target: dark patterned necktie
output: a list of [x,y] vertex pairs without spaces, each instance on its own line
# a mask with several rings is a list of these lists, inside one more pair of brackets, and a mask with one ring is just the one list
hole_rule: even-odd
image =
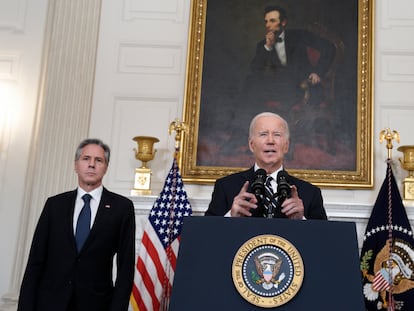
[[78,252],[80,251],[89,234],[90,229],[91,217],[90,201],[92,197],[90,194],[86,194],[82,196],[83,202],[84,200],[84,205],[79,215],[77,223],[75,236],[77,247]]
[[265,217],[269,218],[273,218],[276,208],[277,205],[276,200],[274,194],[273,188],[270,182],[274,179],[270,176],[268,176],[268,177],[265,184],[265,207],[266,213]]

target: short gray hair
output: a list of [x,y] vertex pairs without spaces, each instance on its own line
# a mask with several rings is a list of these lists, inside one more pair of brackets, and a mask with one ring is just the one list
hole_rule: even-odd
[[79,160],[83,148],[88,145],[94,144],[99,146],[103,148],[105,156],[106,163],[109,164],[110,156],[110,150],[109,146],[102,141],[102,140],[94,138],[88,138],[81,141],[76,150],[75,157],[75,161]]
[[249,128],[249,139],[252,138],[253,134],[254,127],[257,120],[258,119],[261,117],[275,117],[279,119],[283,122],[285,128],[287,140],[290,136],[290,132],[289,127],[287,122],[284,118],[277,114],[272,112],[263,112],[258,114],[251,120],[251,122]]

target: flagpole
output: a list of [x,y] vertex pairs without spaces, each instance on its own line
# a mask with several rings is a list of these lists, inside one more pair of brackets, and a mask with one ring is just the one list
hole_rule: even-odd
[[176,132],[175,139],[175,148],[174,157],[179,163],[180,157],[180,149],[182,137],[182,133],[186,131],[187,127],[185,123],[180,121],[179,119],[176,119],[170,123],[169,130],[169,135],[171,135],[171,132],[174,131]]
[[[393,239],[393,230],[392,207],[391,179],[392,171],[391,166],[392,156],[392,152],[393,146],[392,141],[395,140],[399,143],[400,137],[398,132],[394,130],[392,132],[388,127],[380,132],[380,144],[385,140],[387,141],[386,147],[388,151],[387,164],[387,172],[388,194],[388,238],[387,242],[388,246],[388,252],[387,269],[390,281],[393,279],[392,274],[393,263],[392,259]],[[395,306],[393,296],[393,282],[391,282],[390,287],[388,293],[388,300],[387,311],[395,311]]]
[[[170,135],[172,131],[176,131],[175,140],[174,160],[173,167],[173,174],[171,182],[171,196],[169,210],[168,239],[168,244],[169,246],[173,243],[174,237],[174,220],[175,216],[176,198],[178,189],[178,178],[177,174],[178,170],[178,163],[180,155],[180,149],[182,134],[182,132],[186,130],[185,124],[177,119],[171,122],[168,130]],[[160,311],[168,311],[169,304],[171,295],[171,288],[169,283],[172,278],[173,269],[169,264],[165,264],[168,269],[165,279],[163,283],[163,294],[161,300]],[[167,246],[166,251],[166,255],[168,263],[172,262],[174,255],[172,248]]]
[[396,140],[398,144],[400,141],[400,137],[399,133],[395,130],[392,131],[388,128],[386,128],[380,132],[380,143],[382,143],[385,139],[387,142],[386,147],[388,151],[388,156],[387,160],[390,161],[391,161],[392,156],[392,152],[393,146],[392,141],[395,140]]

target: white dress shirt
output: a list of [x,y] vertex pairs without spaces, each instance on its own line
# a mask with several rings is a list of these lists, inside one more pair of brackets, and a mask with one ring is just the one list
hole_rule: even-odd
[[279,42],[275,41],[274,47],[269,49],[266,45],[266,43],[264,46],[266,50],[270,51],[274,50],[272,49],[274,48],[282,65],[284,66],[287,64],[287,60],[285,44],[285,32],[282,32],[279,37],[279,38],[283,39]]
[[283,40],[279,42],[276,41],[275,45],[275,49],[277,53],[282,65],[285,66],[287,63],[286,50],[285,46],[285,42],[284,37],[285,39],[285,32],[283,32],[279,37]]
[[[92,228],[94,221],[96,217],[98,207],[101,199],[103,189],[102,185],[90,192],[89,193],[92,197],[91,202],[90,200],[91,216],[91,220],[90,227]],[[83,195],[87,193],[86,191],[79,187],[78,187],[77,191],[77,195],[76,199],[74,212],[73,217],[73,225],[74,235],[76,231],[76,229],[77,221],[82,208],[83,208],[84,204],[84,200],[82,198]]]

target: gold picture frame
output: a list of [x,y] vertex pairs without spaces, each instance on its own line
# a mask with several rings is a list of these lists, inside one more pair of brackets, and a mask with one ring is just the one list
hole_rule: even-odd
[[[192,0],[190,24],[183,119],[187,129],[182,136],[180,166],[183,180],[190,183],[207,184],[213,183],[218,178],[247,168],[253,165],[253,157],[249,162],[247,144],[247,135],[248,121],[253,115],[244,115],[245,108],[237,106],[241,98],[235,99],[239,90],[233,84],[241,74],[237,71],[243,66],[247,67],[242,55],[253,55],[255,42],[249,42],[248,37],[260,36],[263,31],[263,25],[259,25],[256,19],[263,23],[263,9],[266,5],[273,4],[287,7],[289,19],[288,28],[309,17],[313,11],[328,26],[322,29],[335,29],[340,40],[335,41],[336,57],[340,62],[341,70],[336,71],[336,101],[329,118],[321,123],[330,123],[334,145],[343,144],[342,149],[325,147],[325,155],[310,149],[300,149],[305,162],[295,167],[296,160],[292,160],[293,165],[286,165],[289,173],[324,188],[352,188],[360,189],[373,187],[373,153],[372,149],[373,129],[373,19],[374,5],[373,0],[299,0],[292,4],[292,1]],[[312,131],[321,125],[314,121]],[[246,132],[240,131],[239,126],[245,128]],[[334,12],[338,16],[328,16]],[[250,17],[253,13],[259,16]]]

